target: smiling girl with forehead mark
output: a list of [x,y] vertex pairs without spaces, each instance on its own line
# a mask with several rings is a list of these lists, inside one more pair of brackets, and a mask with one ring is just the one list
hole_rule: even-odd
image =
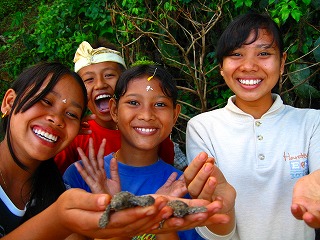
[[[117,151],[120,147],[121,143],[120,138],[120,133],[110,114],[109,99],[113,96],[116,83],[122,73],[126,68],[125,62],[119,51],[117,51],[115,46],[101,39],[92,45],[85,41],[80,44],[74,56],[74,62],[75,70],[81,77],[86,86],[88,98],[88,108],[95,116],[94,120],[89,118],[86,122],[86,126],[83,130],[67,148],[62,151],[54,158],[62,174],[66,170],[69,165],[80,159],[77,148],[81,147],[87,155],[89,151],[89,139],[92,138],[93,144],[97,153],[102,140],[106,139],[105,150],[106,154]],[[169,136],[161,143],[159,150],[159,154],[168,164],[174,164],[174,146]]]
[[[78,133],[81,120],[86,110],[87,98],[85,88],[80,77],[60,63],[42,63],[26,69],[6,92],[1,105],[3,129],[5,134],[0,144],[0,171],[1,175],[0,184],[0,208],[1,212],[0,223],[0,236],[2,237],[11,232],[21,224],[45,209],[54,202],[65,189],[61,176],[54,162],[53,157],[70,143]],[[65,104],[64,99],[69,99]],[[68,89],[74,89],[71,93]]]
[[[121,136],[121,148],[117,151],[103,157],[100,150],[96,159],[91,152],[88,159],[83,152],[80,151],[83,160],[72,165],[68,168],[63,176],[66,184],[74,188],[81,188],[87,191],[98,192],[109,192],[118,181],[121,186],[121,191],[127,191],[139,196],[149,194],[161,194],[178,197],[190,198],[186,190],[182,172],[176,169],[172,166],[164,162],[158,154],[158,149],[160,144],[168,135],[171,131],[177,119],[180,112],[180,106],[177,102],[178,92],[175,82],[170,74],[165,70],[159,66],[147,65],[141,65],[127,70],[121,76],[117,83],[115,90],[115,96],[110,101],[110,109],[112,118],[118,125]],[[213,211],[201,220],[194,218],[191,225],[182,229],[190,229],[190,230],[178,232],[180,239],[202,239],[197,233],[193,227],[203,224],[205,220],[217,211]],[[117,160],[118,166],[119,179],[114,182],[109,180],[114,180],[112,171],[110,168],[111,162],[115,159]],[[179,229],[178,225],[171,234],[158,234],[157,239],[177,239],[176,231]],[[219,200],[207,201],[208,205],[222,204]],[[171,182],[171,188],[163,188],[166,184],[169,178]],[[98,178],[96,172],[101,172],[105,173]],[[142,239],[140,235],[132,239]],[[166,224],[160,223],[160,229]],[[151,239],[155,239],[154,234]]]

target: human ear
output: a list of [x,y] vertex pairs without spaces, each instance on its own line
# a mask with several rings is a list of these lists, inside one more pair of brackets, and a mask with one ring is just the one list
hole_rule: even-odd
[[12,89],[8,89],[5,94],[3,98],[3,100],[1,106],[1,112],[4,114],[9,114],[10,110],[11,111],[14,101],[16,97],[16,94],[14,90]]
[[181,110],[181,105],[179,104],[178,103],[174,109],[174,124],[175,124],[177,120]]
[[114,122],[117,123],[118,121],[118,110],[116,100],[113,98],[112,97],[109,101],[110,114]]
[[280,71],[280,75],[282,75],[284,71],[284,67],[287,56],[287,54],[285,51],[282,56],[280,61],[281,61]]
[[224,75],[222,65],[219,65],[220,69],[220,73],[223,78]]

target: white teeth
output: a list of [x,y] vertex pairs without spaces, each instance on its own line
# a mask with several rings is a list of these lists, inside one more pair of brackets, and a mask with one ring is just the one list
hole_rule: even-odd
[[144,132],[148,133],[156,131],[156,129],[142,128],[135,128],[138,130],[142,132]]
[[37,129],[35,130],[33,130],[36,135],[45,140],[51,142],[56,142],[58,138],[58,137],[51,134],[47,132]]
[[103,94],[98,96],[97,96],[95,100],[98,100],[104,98],[111,98],[111,95]]
[[260,83],[262,81],[259,79],[255,79],[257,80],[251,79],[252,80],[239,79],[239,81],[241,84],[248,85],[256,85]]

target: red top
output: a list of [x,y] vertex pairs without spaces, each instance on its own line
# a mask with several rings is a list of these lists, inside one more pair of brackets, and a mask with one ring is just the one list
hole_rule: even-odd
[[[105,156],[113,152],[115,152],[120,148],[121,144],[121,135],[119,130],[111,130],[100,126],[93,120],[88,121],[92,133],[87,135],[78,135],[67,148],[62,151],[55,156],[55,161],[62,175],[67,168],[67,167],[76,161],[81,160],[76,147],[81,147],[84,152],[88,157],[89,149],[89,138],[92,137],[95,150],[96,155],[97,154],[101,143],[104,137],[106,140],[105,150],[104,154]],[[174,146],[172,142],[168,136],[160,145],[159,152],[159,157],[169,164],[173,165],[174,159]]]

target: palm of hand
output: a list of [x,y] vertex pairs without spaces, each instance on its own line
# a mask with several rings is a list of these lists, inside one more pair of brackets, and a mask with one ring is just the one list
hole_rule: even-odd
[[185,181],[183,175],[178,179],[176,181],[177,173],[175,172],[173,172],[169,177],[164,185],[157,190],[156,194],[172,196],[177,197],[182,197],[187,193],[187,189]]

